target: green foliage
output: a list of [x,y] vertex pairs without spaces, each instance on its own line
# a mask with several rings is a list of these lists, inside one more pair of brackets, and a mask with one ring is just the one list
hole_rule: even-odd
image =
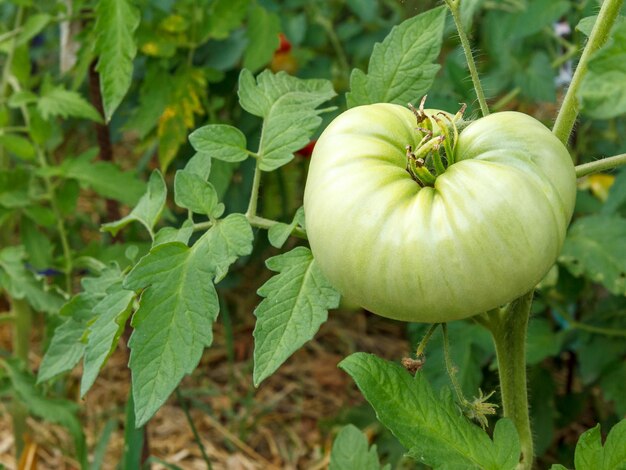
[[389,428],[392,432],[417,460],[436,469],[450,469],[454,468],[511,470],[517,467],[520,451],[519,442],[513,424],[507,420],[500,420],[495,428],[493,440],[479,427],[471,423],[460,414],[449,393],[436,394],[423,376],[419,374],[412,376],[400,366],[366,353],[355,353],[342,361],[339,366],[352,376],[360,390],[376,411],[378,420]]
[[98,56],[98,61],[96,68],[100,74],[101,88],[105,118],[109,121],[128,90],[132,81],[133,61],[137,50],[134,39],[134,33],[140,23],[140,15],[138,10],[133,4],[131,0],[99,0],[96,6],[96,14],[97,20],[94,27],[95,38],[95,51]]
[[575,276],[584,275],[593,280],[604,285],[607,289],[616,295],[626,295],[626,219],[614,216],[594,215],[578,219],[570,228],[560,259]]
[[47,120],[53,117],[59,116],[65,118],[70,117],[90,119],[97,122],[101,122],[101,118],[97,110],[89,103],[77,92],[68,90],[61,86],[54,86],[48,83],[44,87],[41,95],[37,100],[37,108],[44,120]]
[[97,153],[95,149],[83,153],[77,157],[65,159],[61,165],[47,170],[47,174],[61,177],[78,181],[84,187],[90,188],[103,197],[116,200],[128,205],[135,205],[145,190],[145,183],[141,181],[131,172],[121,171],[115,164],[99,161],[93,161]]
[[244,54],[243,61],[244,68],[256,72],[269,63],[279,43],[278,34],[281,30],[280,19],[276,14],[269,12],[260,5],[256,5],[250,8],[248,17],[249,25],[247,32],[248,46]]
[[241,105],[248,112],[264,119],[262,135],[257,153],[259,157],[261,171],[272,171],[292,160],[294,152],[303,147],[308,143],[313,132],[318,128],[322,121],[319,115],[321,111],[315,108],[336,95],[329,81],[319,79],[301,80],[282,72],[275,75],[266,70],[255,78],[249,70],[244,69],[240,74],[238,91]]
[[69,400],[48,398],[35,385],[35,378],[30,374],[24,371],[22,364],[15,360],[9,360],[2,363],[10,379],[16,399],[23,403],[32,414],[51,422],[57,423],[67,428],[74,442],[75,450],[79,461],[83,469],[87,464],[87,451],[85,439],[81,424],[77,416],[78,406]]
[[352,425],[346,425],[338,434],[333,444],[330,460],[329,470],[391,470],[391,465],[386,465],[381,468],[375,444],[370,449],[367,439],[359,429]]
[[185,375],[190,373],[196,368],[204,348],[212,343],[212,326],[219,312],[219,306],[216,290],[211,280],[218,282],[224,277],[230,265],[239,257],[251,253],[252,231],[245,217],[237,213],[217,222],[190,248],[180,242],[171,242],[158,245],[135,266],[124,281],[124,288],[135,290],[143,289],[139,307],[132,319],[133,332],[129,344],[131,350],[130,365],[133,375],[133,389],[137,427],[143,425],[159,408]]
[[[601,440],[600,424],[582,434],[576,447],[575,460],[575,470],[605,470],[622,469],[626,468],[626,448],[623,443],[626,442],[626,420],[623,420],[613,427],[609,433],[603,446]],[[566,469],[563,465],[553,465],[550,469],[555,470]]]
[[414,17],[393,28],[382,44],[376,44],[370,60],[367,75],[358,69],[354,69],[350,78],[350,91],[347,95],[347,107],[384,102],[403,104],[419,100],[430,88],[441,65],[433,63],[438,56],[441,47],[446,8],[440,7]]
[[0,252],[0,287],[7,291],[12,298],[17,299],[26,299],[31,306],[38,311],[50,313],[54,313],[58,311],[62,303],[62,299],[56,292],[46,289],[45,285],[31,272],[26,269],[24,265],[24,261],[26,257],[26,253],[23,246],[14,246],[3,248]]
[[217,124],[200,127],[189,135],[189,141],[196,151],[207,155],[213,158],[229,162],[239,162],[245,160],[248,155],[246,147],[246,137],[240,130],[232,126]]
[[153,230],[155,225],[159,219],[165,206],[166,198],[166,190],[165,183],[161,174],[156,170],[151,174],[146,193],[141,198],[137,204],[129,214],[123,218],[117,221],[103,224],[102,229],[111,232],[114,236],[120,230],[131,222],[136,221],[142,224],[147,229],[151,236],[153,236]]
[[254,332],[255,342],[254,361],[255,365],[253,381],[256,385],[273,373],[289,356],[314,336],[320,325],[326,321],[328,309],[336,308],[339,304],[339,294],[327,281],[317,266],[309,249],[303,247],[299,247],[287,253],[268,259],[265,263],[270,270],[280,273],[264,284],[256,293],[265,298],[254,311],[257,321]]
[[581,103],[583,112],[590,117],[597,119],[608,119],[626,113],[626,23],[622,23],[614,29],[611,35],[610,43],[605,46],[595,53],[589,64],[589,72],[586,76],[579,93],[579,99]]

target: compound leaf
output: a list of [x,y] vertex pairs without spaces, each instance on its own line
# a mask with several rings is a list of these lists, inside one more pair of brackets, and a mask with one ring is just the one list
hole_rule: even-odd
[[219,312],[218,298],[212,280],[218,281],[225,275],[230,265],[240,256],[250,254],[252,247],[252,229],[243,215],[233,214],[217,222],[190,248],[179,242],[164,243],[153,248],[148,255],[142,258],[125,279],[124,287],[133,290],[143,289],[139,308],[132,319],[133,332],[129,345],[131,349],[130,364],[132,376],[136,426],[141,426],[158,410],[185,375],[191,373],[199,362],[203,349],[212,343],[212,326]]
[[264,119],[262,136],[259,148],[260,168],[264,171],[271,171],[287,163],[294,158],[294,152],[308,144],[313,133],[321,123],[320,111],[315,108],[336,95],[329,81],[320,79],[300,79],[281,72],[274,74],[266,70],[257,76],[256,80],[249,70],[243,69],[239,78],[239,98],[242,107],[249,112]]

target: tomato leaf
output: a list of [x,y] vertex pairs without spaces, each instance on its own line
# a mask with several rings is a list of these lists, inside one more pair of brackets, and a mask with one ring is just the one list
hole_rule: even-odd
[[220,124],[213,124],[201,127],[196,130],[189,135],[189,140],[191,144],[196,151],[209,156],[213,158],[229,162],[237,162],[245,160],[248,155],[246,147],[246,137],[240,130],[232,126]]
[[129,343],[131,350],[130,363],[136,414],[136,426],[141,426],[158,410],[185,375],[191,373],[197,366],[204,348],[212,343],[212,326],[219,312],[219,303],[213,281],[217,282],[225,276],[230,265],[240,256],[249,254],[252,249],[252,230],[244,215],[232,214],[214,225],[190,248],[179,242],[164,243],[153,248],[130,272],[124,282],[124,288],[136,290],[143,289],[139,308],[131,319],[134,330]]
[[389,429],[417,460],[436,469],[451,469],[456,468],[473,469],[514,470],[518,464],[520,453],[520,446],[514,426],[509,420],[500,420],[496,426],[493,442],[482,429],[463,417],[448,391],[438,396],[434,392],[423,375],[418,373],[415,377],[399,365],[365,353],[355,353],[342,361],[338,366],[352,376],[360,390],[376,412],[379,421]]
[[66,158],[60,166],[50,169],[49,173],[60,175],[67,179],[74,179],[83,185],[92,189],[101,196],[119,201],[130,206],[138,202],[146,187],[145,183],[139,179],[135,173],[130,171],[123,171],[113,162],[93,161],[97,154],[96,150],[92,149],[75,158]]
[[119,105],[130,86],[132,80],[133,60],[137,51],[134,35],[140,21],[139,10],[128,0],[99,0],[95,8],[96,18],[94,29],[96,35],[95,44],[96,53],[99,57],[96,68],[100,75],[100,85],[106,122],[110,121],[112,115]]
[[254,72],[258,70],[270,62],[275,51],[279,44],[279,37],[278,35],[281,30],[280,18],[275,14],[268,11],[260,5],[256,5],[250,9],[247,32],[248,44],[243,59],[243,67]]
[[626,295],[626,219],[616,216],[592,215],[576,220],[569,229],[559,261],[566,266],[573,275],[578,277],[583,275],[593,281],[602,284],[610,291],[616,295]]
[[584,114],[595,119],[609,119],[626,113],[626,22],[622,22],[613,29],[609,43],[596,52],[589,61],[588,65],[589,69],[583,80],[578,95]]
[[87,333],[88,337],[84,357],[83,372],[81,380],[80,395],[84,396],[94,383],[99,372],[116,348],[119,339],[123,332],[127,319],[131,312],[132,303],[135,297],[134,292],[123,289],[121,281],[108,288],[106,297],[93,306],[92,312],[95,317],[95,321],[89,325]]
[[409,19],[394,27],[384,41],[375,45],[370,59],[367,75],[358,69],[354,69],[350,78],[350,92],[346,95],[348,107],[384,102],[405,105],[422,97],[430,88],[441,65],[434,63],[441,49],[446,12],[445,7],[438,7]]
[[78,418],[78,405],[68,400],[45,397],[35,385],[35,378],[29,373],[24,371],[16,359],[9,358],[2,361],[11,383],[12,388],[18,398],[26,407],[30,413],[50,422],[60,424],[68,429],[73,439],[76,453],[82,468],[87,468],[87,450],[85,438],[80,420]]
[[376,445],[369,446],[366,436],[356,427],[350,424],[342,428],[335,439],[331,450],[329,470],[391,470],[390,464],[381,467],[377,453]]
[[97,122],[102,122],[102,118],[97,110],[77,92],[68,90],[61,86],[53,86],[48,83],[44,83],[41,95],[37,102],[37,108],[44,120],[48,120],[52,117],[59,116],[65,118],[72,117],[88,119]]
[[167,191],[162,175],[158,170],[154,170],[151,175],[148,184],[146,192],[140,199],[136,206],[128,215],[117,221],[104,224],[101,226],[101,230],[111,232],[114,236],[124,227],[134,221],[141,223],[153,237],[153,230],[156,223],[158,221],[165,206]]
[[280,273],[266,282],[256,293],[265,298],[255,309],[257,320],[254,332],[255,343],[253,381],[256,386],[275,371],[289,356],[314,336],[320,326],[327,318],[327,311],[338,306],[340,298],[339,294],[328,282],[319,269],[309,249],[304,247],[298,247],[289,252],[269,259],[265,263],[270,270]]
[[268,239],[271,245],[277,248],[281,248],[293,231],[298,225],[302,227],[304,226],[304,211],[301,206],[296,212],[292,221],[290,224],[278,223],[270,227],[268,231]]
[[38,372],[37,382],[41,383],[70,370],[80,361],[84,353],[85,345],[82,341],[88,322],[93,319],[92,308],[98,301],[91,295],[82,292],[74,297],[61,308],[60,315],[67,319],[54,330],[54,334],[44,356]]
[[189,209],[193,212],[208,215],[216,218],[221,216],[224,211],[224,205],[218,202],[218,196],[213,185],[200,176],[184,169],[176,172],[175,181],[175,201],[178,206]]
[[256,80],[249,70],[243,69],[239,78],[239,97],[241,105],[245,110],[264,119],[262,136],[259,147],[260,168],[264,171],[271,171],[291,161],[294,157],[294,153],[309,142],[314,131],[318,128],[322,121],[319,115],[322,111],[315,108],[336,95],[329,81],[320,79],[299,79],[282,72],[274,74],[266,70],[257,76]]
[[108,289],[117,282],[121,281],[121,273],[117,265],[103,270],[98,277],[85,277],[81,282],[84,291],[75,296],[63,305],[58,315],[65,321],[54,330],[54,334],[44,356],[38,372],[37,382],[40,383],[72,369],[84,355],[86,344],[86,334],[90,323],[98,316],[94,308],[100,301],[106,297]]

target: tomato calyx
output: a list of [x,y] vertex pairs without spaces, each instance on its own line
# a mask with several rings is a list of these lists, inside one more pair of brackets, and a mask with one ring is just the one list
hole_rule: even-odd
[[407,161],[406,170],[415,182],[422,186],[433,186],[437,177],[445,172],[447,168],[455,162],[456,146],[459,134],[457,123],[462,117],[467,105],[463,105],[453,118],[448,113],[440,112],[428,115],[424,108],[426,96],[423,96],[418,109],[409,103],[408,106],[415,116],[417,121],[416,130],[424,135],[414,151],[411,145],[406,146],[406,155]]

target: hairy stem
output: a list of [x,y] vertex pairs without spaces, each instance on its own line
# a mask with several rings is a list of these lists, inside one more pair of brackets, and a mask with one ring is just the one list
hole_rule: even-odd
[[516,428],[519,436],[522,452],[522,460],[518,468],[522,470],[531,470],[533,463],[534,455],[528,403],[526,369],[526,338],[533,290],[512,302],[505,309],[493,311],[489,314],[489,320],[486,325],[492,335],[496,350],[500,383],[500,390],[504,417],[511,418]]
[[588,63],[591,55],[601,47],[606,41],[613,25],[619,13],[623,0],[604,0],[600,11],[579,62],[556,119],[553,129],[553,133],[566,145],[578,115],[577,92],[588,69]]
[[451,12],[461,43],[466,59],[474,87],[481,110],[482,115],[486,116],[490,114],[485,97],[471,49],[470,43],[467,35],[463,27],[460,15],[460,4],[459,0],[445,0],[446,3]]
[[456,395],[459,402],[465,408],[469,403],[465,398],[462,391],[461,387],[456,377],[456,373],[457,371],[453,363],[450,355],[449,346],[448,330],[447,323],[442,323],[443,342],[444,356],[444,360],[446,369]]
[[418,359],[424,355],[424,351],[430,339],[440,324],[436,323],[432,324],[422,339],[417,347],[415,355]]
[[622,154],[610,157],[579,165],[576,166],[576,177],[580,178],[591,174],[616,168],[620,166],[626,165],[626,154]]

